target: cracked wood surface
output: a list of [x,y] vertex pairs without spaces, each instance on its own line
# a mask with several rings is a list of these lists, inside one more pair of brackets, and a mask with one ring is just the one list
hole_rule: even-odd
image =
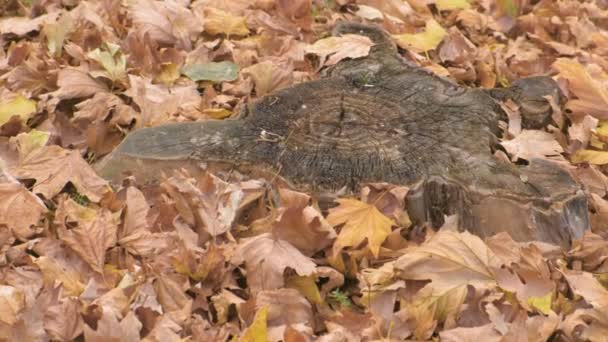
[[541,77],[519,80],[511,88],[486,90],[462,87],[434,75],[403,60],[388,36],[377,28],[350,23],[338,25],[334,34],[355,33],[366,35],[375,43],[368,57],[343,61],[327,71],[322,79],[296,85],[264,97],[246,108],[239,119],[175,124],[137,130],[129,135],[117,149],[96,166],[101,175],[116,182],[126,175],[135,175],[139,181],[158,179],[162,170],[195,167],[202,162],[213,169],[230,169],[274,179],[277,175],[283,181],[298,189],[313,191],[335,190],[344,187],[355,189],[362,183],[380,181],[413,186],[408,197],[408,213],[417,222],[428,221],[436,228],[444,222],[444,215],[458,214],[460,227],[483,237],[505,231],[518,241],[540,240],[567,246],[573,238],[579,238],[588,227],[586,196],[566,171],[548,161],[535,159],[525,166],[504,163],[493,157],[493,149],[497,147],[498,121],[507,117],[495,100],[511,99],[521,107],[524,127],[537,128],[550,122],[551,108],[544,95],[559,97],[559,90],[551,78]]

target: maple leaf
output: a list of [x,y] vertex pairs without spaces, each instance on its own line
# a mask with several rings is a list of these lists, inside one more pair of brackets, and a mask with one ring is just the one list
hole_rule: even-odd
[[334,226],[344,224],[333,247],[339,249],[351,246],[357,246],[367,239],[369,249],[376,258],[379,254],[380,246],[391,232],[391,227],[395,224],[394,221],[382,214],[373,204],[369,204],[353,199],[338,199],[339,206],[331,209],[327,219],[330,224]]
[[42,194],[48,199],[52,198],[60,192],[68,182],[72,183],[80,193],[86,195],[92,202],[98,202],[104,194],[110,190],[108,182],[98,176],[93,170],[90,165],[85,162],[78,151],[74,151],[66,150],[58,146],[53,145],[44,147],[29,155],[23,161],[13,172],[15,177],[23,179],[35,179],[36,182],[33,188],[33,192]]
[[101,317],[97,322],[95,331],[88,324],[84,324],[84,337],[86,341],[98,342],[117,341],[136,341],[140,340],[140,331],[143,326],[137,317],[133,312],[129,312],[126,317],[119,322],[119,317],[113,312],[104,310]]
[[585,67],[576,61],[571,59],[559,58],[552,66],[558,70],[560,76],[568,80],[568,87],[573,94],[578,98],[567,102],[567,106],[573,111],[579,113],[584,113],[589,114],[601,119],[608,119],[608,112],[606,109],[608,106],[608,92],[602,84],[597,80],[593,79]]
[[255,85],[256,96],[263,96],[271,92],[292,84],[294,82],[293,71],[293,67],[291,64],[272,62],[274,61],[266,61],[249,66],[242,70],[243,75],[247,75],[252,78]]
[[94,214],[94,217],[87,221],[83,220],[78,221],[78,227],[69,230],[63,227],[58,231],[60,238],[92,268],[96,272],[103,274],[103,267],[105,263],[105,256],[106,250],[116,244],[118,227],[116,216],[106,209],[102,209]]
[[248,281],[250,287],[255,290],[279,288],[284,284],[283,273],[286,268],[290,268],[296,271],[297,275],[306,276],[312,274],[316,266],[312,260],[306,257],[297,249],[288,242],[277,238],[270,233],[264,233],[248,239],[245,239],[238,245],[232,260],[234,264],[239,265],[245,262],[246,264]]
[[310,53],[318,55],[321,62],[321,66],[328,65],[333,65],[346,58],[360,58],[368,55],[372,46],[374,45],[370,38],[361,35],[351,34],[346,34],[339,37],[330,37],[318,40],[313,44],[305,48],[306,53]]
[[[187,204],[192,212],[203,224],[206,231],[213,236],[217,236],[225,233],[230,230],[244,196],[243,191],[236,185],[225,182],[213,175],[206,173],[201,179],[195,180],[179,174],[167,180],[166,184],[172,188],[168,189],[186,197]],[[192,224],[196,223],[187,218],[191,215],[186,214],[184,218]]]
[[565,269],[562,272],[569,284],[573,292],[582,297],[595,308],[599,310],[604,310],[608,309],[608,291],[590,272],[578,272]]
[[0,225],[6,225],[18,239],[25,240],[35,234],[36,230],[32,227],[37,224],[41,217],[42,213],[46,212],[46,207],[42,201],[36,196],[25,188],[21,183],[0,183]]
[[273,234],[278,238],[287,241],[307,256],[311,256],[315,253],[330,245],[336,235],[334,230],[318,211],[308,204],[310,199],[308,195],[285,189],[279,189],[282,207],[278,209],[278,215],[272,226]]
[[45,314],[44,325],[44,329],[55,339],[63,341],[73,340],[77,338],[83,331],[84,322],[80,313],[82,303],[76,298],[73,297],[69,298],[65,298],[58,304],[50,306]]
[[416,52],[424,52],[435,49],[443,40],[447,34],[444,28],[432,18],[426,22],[425,30],[422,32],[413,34],[405,33],[406,34],[393,35],[393,37],[399,46],[404,49],[410,49]]
[[98,81],[89,75],[88,70],[83,67],[77,68],[70,67],[59,70],[57,84],[59,89],[52,93],[60,100],[76,98],[89,97],[101,92],[108,92],[109,90],[105,84]]
[[246,17],[236,16],[219,9],[212,7],[207,7],[203,9],[204,23],[204,31],[212,35],[223,34],[229,36],[242,36],[250,34],[247,25]]
[[182,3],[178,1],[160,1],[139,0],[131,2],[129,12],[133,19],[134,24],[150,36],[151,39],[159,43],[171,45],[175,44],[179,48],[190,50],[192,46],[191,40],[202,31],[199,19],[194,13]]
[[418,339],[428,339],[432,334],[438,323],[443,322],[450,317],[454,318],[459,312],[467,294],[467,285],[460,285],[446,291],[437,291],[431,286],[427,286],[418,292],[414,297],[411,302],[407,303],[405,309],[414,322],[413,327],[413,334]]
[[512,157],[513,162],[520,159],[530,160],[534,158],[550,159],[555,160],[563,160],[560,154],[564,152],[560,144],[557,142],[552,134],[543,131],[535,130],[523,130],[518,136],[511,140],[500,142],[503,146]]
[[411,248],[394,263],[400,277],[404,279],[426,280],[430,279],[434,288],[438,290],[448,290],[457,286],[465,284],[480,288],[494,287],[496,285],[495,270],[501,266],[502,262],[487,246],[480,238],[467,232],[459,232],[447,230],[441,230],[422,245]]

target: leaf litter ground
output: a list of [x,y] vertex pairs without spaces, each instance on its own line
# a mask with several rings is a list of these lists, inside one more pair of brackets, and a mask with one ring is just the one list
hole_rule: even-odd
[[[345,0],[113,1],[12,1],[1,4],[0,35],[0,166],[0,339],[14,341],[83,340],[90,341],[374,341],[439,339],[443,341],[604,341],[608,335],[608,209],[607,192],[608,136],[608,8],[606,2],[499,0]],[[551,74],[569,99],[563,108],[554,104],[554,125],[542,131],[522,129],[518,106],[504,102],[510,120],[504,124],[502,159],[516,163],[541,156],[566,168],[581,182],[589,196],[592,229],[568,251],[541,242],[517,243],[504,233],[484,240],[455,228],[451,217],[438,232],[411,223],[404,208],[407,187],[381,183],[364,185],[359,196],[315,196],[275,186],[267,180],[179,171],[158,177],[159,185],[140,186],[131,178],[114,190],[89,165],[111,151],[130,130],[172,122],[221,119],[235,115],[245,103],[283,87],[318,77],[322,67],[368,54],[370,41],[358,35],[328,37],[332,27],[341,20],[375,23],[390,32],[405,58],[453,81],[475,87],[507,86],[520,77]]]

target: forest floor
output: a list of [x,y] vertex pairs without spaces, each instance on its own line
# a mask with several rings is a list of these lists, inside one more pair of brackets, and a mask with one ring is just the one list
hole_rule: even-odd
[[[606,341],[608,337],[608,200],[608,1],[558,0],[172,0],[8,0],[0,3],[0,306],[0,340],[15,341],[381,341],[424,340],[459,341]],[[113,150],[129,131],[165,123],[230,118],[245,104],[278,89],[319,77],[322,69],[341,60],[366,56],[371,46],[359,36],[330,37],[333,26],[343,20],[378,24],[391,34],[405,59],[462,85],[487,88],[507,86],[524,76],[551,75],[568,100],[562,108],[554,107],[554,124],[543,130],[522,130],[518,107],[504,102],[510,120],[504,124],[505,157],[516,163],[539,157],[559,164],[576,178],[588,195],[591,229],[568,250],[541,242],[520,243],[503,233],[484,239],[456,230],[452,218],[438,231],[412,224],[404,208],[407,186],[379,183],[364,185],[358,198],[342,197],[328,213],[320,210],[315,195],[279,188],[263,179],[224,180],[209,173],[194,174],[181,171],[158,177],[159,185],[141,186],[131,177],[113,189],[90,165]]]

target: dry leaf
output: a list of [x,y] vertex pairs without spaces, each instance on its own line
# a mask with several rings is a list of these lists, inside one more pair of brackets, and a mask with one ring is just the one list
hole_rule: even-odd
[[543,131],[535,130],[524,130],[517,136],[511,140],[501,142],[501,144],[507,151],[510,154],[513,161],[520,159],[530,160],[536,158],[558,160],[563,159],[560,154],[564,152],[560,144],[557,142],[552,134]]
[[336,226],[344,224],[333,247],[339,249],[351,246],[357,246],[367,239],[368,247],[375,257],[379,256],[380,246],[391,232],[391,227],[395,224],[394,221],[382,214],[374,205],[365,203],[354,199],[338,199],[339,206],[330,210],[327,220],[331,225]]
[[212,35],[223,34],[229,36],[242,36],[250,34],[247,25],[246,18],[241,16],[235,16],[230,13],[221,10],[213,7],[208,7],[203,10],[204,20],[204,31]]
[[4,225],[9,228],[16,237],[22,240],[26,240],[36,233],[35,225],[39,222],[42,214],[47,210],[44,204],[39,198],[29,191],[21,183],[0,183],[0,226]]
[[98,176],[80,155],[78,151],[71,151],[63,149],[57,146],[47,146],[31,154],[15,169],[13,173],[17,178],[24,179],[35,179],[36,181],[33,190],[34,193],[40,193],[48,199],[52,198],[60,192],[68,182],[71,182],[81,194],[85,195],[90,200],[98,203],[102,196],[110,190],[108,182]]
[[441,230],[421,246],[411,248],[395,262],[395,267],[401,279],[430,280],[433,287],[438,290],[448,290],[464,284],[471,285],[477,288],[488,288],[496,285],[495,274],[496,269],[502,265],[502,261],[490,250],[480,238],[467,232],[458,232],[447,230]]
[[425,30],[420,33],[410,34],[408,33],[396,35],[392,35],[398,45],[402,48],[407,50],[411,50],[415,52],[423,52],[435,49],[443,40],[447,34],[444,28],[432,18],[426,22]]
[[283,272],[288,268],[295,270],[298,275],[304,276],[311,275],[314,271],[316,266],[314,262],[305,256],[289,243],[286,241],[278,239],[268,232],[248,239],[244,239],[238,246],[233,258],[232,262],[238,265],[244,262],[246,263],[249,285],[253,290],[271,289],[280,288],[283,284]]
[[588,71],[578,62],[570,59],[560,58],[552,66],[558,70],[560,76],[568,80],[568,87],[570,91],[576,95],[577,99],[568,101],[568,107],[575,112],[592,115],[600,119],[608,119],[608,92],[603,84],[592,78]]
[[318,40],[313,44],[305,48],[306,53],[310,53],[318,55],[321,62],[321,66],[328,65],[333,65],[346,58],[358,58],[367,56],[369,53],[371,48],[374,44],[368,37],[354,34],[346,34],[339,37],[330,37]]
[[89,222],[84,222],[80,221],[81,225],[73,229],[60,231],[59,237],[75,252],[87,262],[92,269],[101,274],[103,273],[103,269],[105,262],[107,249],[115,245],[117,241],[117,232],[118,228],[115,216],[110,212],[106,210],[102,210],[96,214],[95,218]]

